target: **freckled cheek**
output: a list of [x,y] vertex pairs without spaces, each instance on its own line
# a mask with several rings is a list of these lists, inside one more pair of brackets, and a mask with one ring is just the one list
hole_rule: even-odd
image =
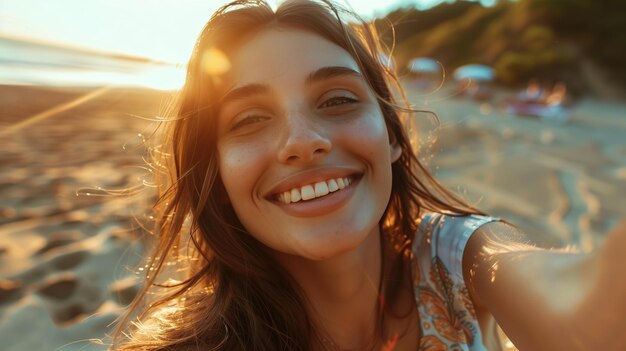
[[387,129],[381,116],[378,116],[374,114],[360,120],[356,123],[350,125],[350,131],[343,134],[344,138],[350,138],[351,143],[362,146],[362,151],[367,153],[369,156],[373,156],[387,150],[389,146],[389,141]]
[[263,163],[266,158],[264,155],[265,152],[262,146],[254,144],[248,144],[244,145],[240,144],[232,145],[218,145],[218,150],[220,158],[220,172],[222,179],[227,191],[231,197],[236,194],[240,196],[250,193],[252,189],[262,175]]

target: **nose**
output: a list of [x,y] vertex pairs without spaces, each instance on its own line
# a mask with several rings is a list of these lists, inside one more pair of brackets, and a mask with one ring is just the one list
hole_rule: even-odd
[[323,126],[319,125],[316,121],[310,118],[306,114],[299,112],[295,112],[289,114],[285,120],[284,131],[278,154],[279,161],[285,163],[296,163],[301,162],[305,163],[313,161],[328,153],[332,149],[332,144]]

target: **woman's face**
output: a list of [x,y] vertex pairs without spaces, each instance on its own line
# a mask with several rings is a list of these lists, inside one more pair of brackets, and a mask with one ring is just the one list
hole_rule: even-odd
[[371,235],[378,235],[378,224],[389,201],[392,181],[391,164],[401,155],[399,147],[391,145],[380,107],[354,59],[342,48],[314,34],[298,30],[267,29],[257,34],[241,46],[230,58],[232,68],[225,77],[218,119],[218,146],[220,174],[228,196],[237,215],[248,232],[275,252],[315,260],[326,259],[357,248]]

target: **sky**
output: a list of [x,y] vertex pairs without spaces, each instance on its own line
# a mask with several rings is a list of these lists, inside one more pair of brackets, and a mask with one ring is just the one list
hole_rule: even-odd
[[[104,52],[121,53],[134,56],[139,56],[177,64],[186,62],[191,52],[195,39],[210,16],[218,7],[228,1],[204,0],[0,0],[0,36],[20,37],[58,44],[91,49]],[[424,9],[447,0],[388,0],[384,1],[362,0],[335,0],[340,3],[346,3],[362,16],[366,18],[384,14],[395,7],[412,5]],[[275,4],[280,0],[268,0],[271,4]]]

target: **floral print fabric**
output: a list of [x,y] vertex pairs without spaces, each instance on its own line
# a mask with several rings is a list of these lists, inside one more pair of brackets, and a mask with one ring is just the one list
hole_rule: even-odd
[[421,329],[421,339],[419,351],[482,351],[487,349],[483,344],[480,330],[475,311],[463,278],[462,263],[463,252],[468,239],[481,225],[499,220],[495,218],[474,215],[461,217],[457,217],[439,214],[431,214],[423,217],[418,231],[413,249],[414,258],[413,263],[415,294],[419,309]]

